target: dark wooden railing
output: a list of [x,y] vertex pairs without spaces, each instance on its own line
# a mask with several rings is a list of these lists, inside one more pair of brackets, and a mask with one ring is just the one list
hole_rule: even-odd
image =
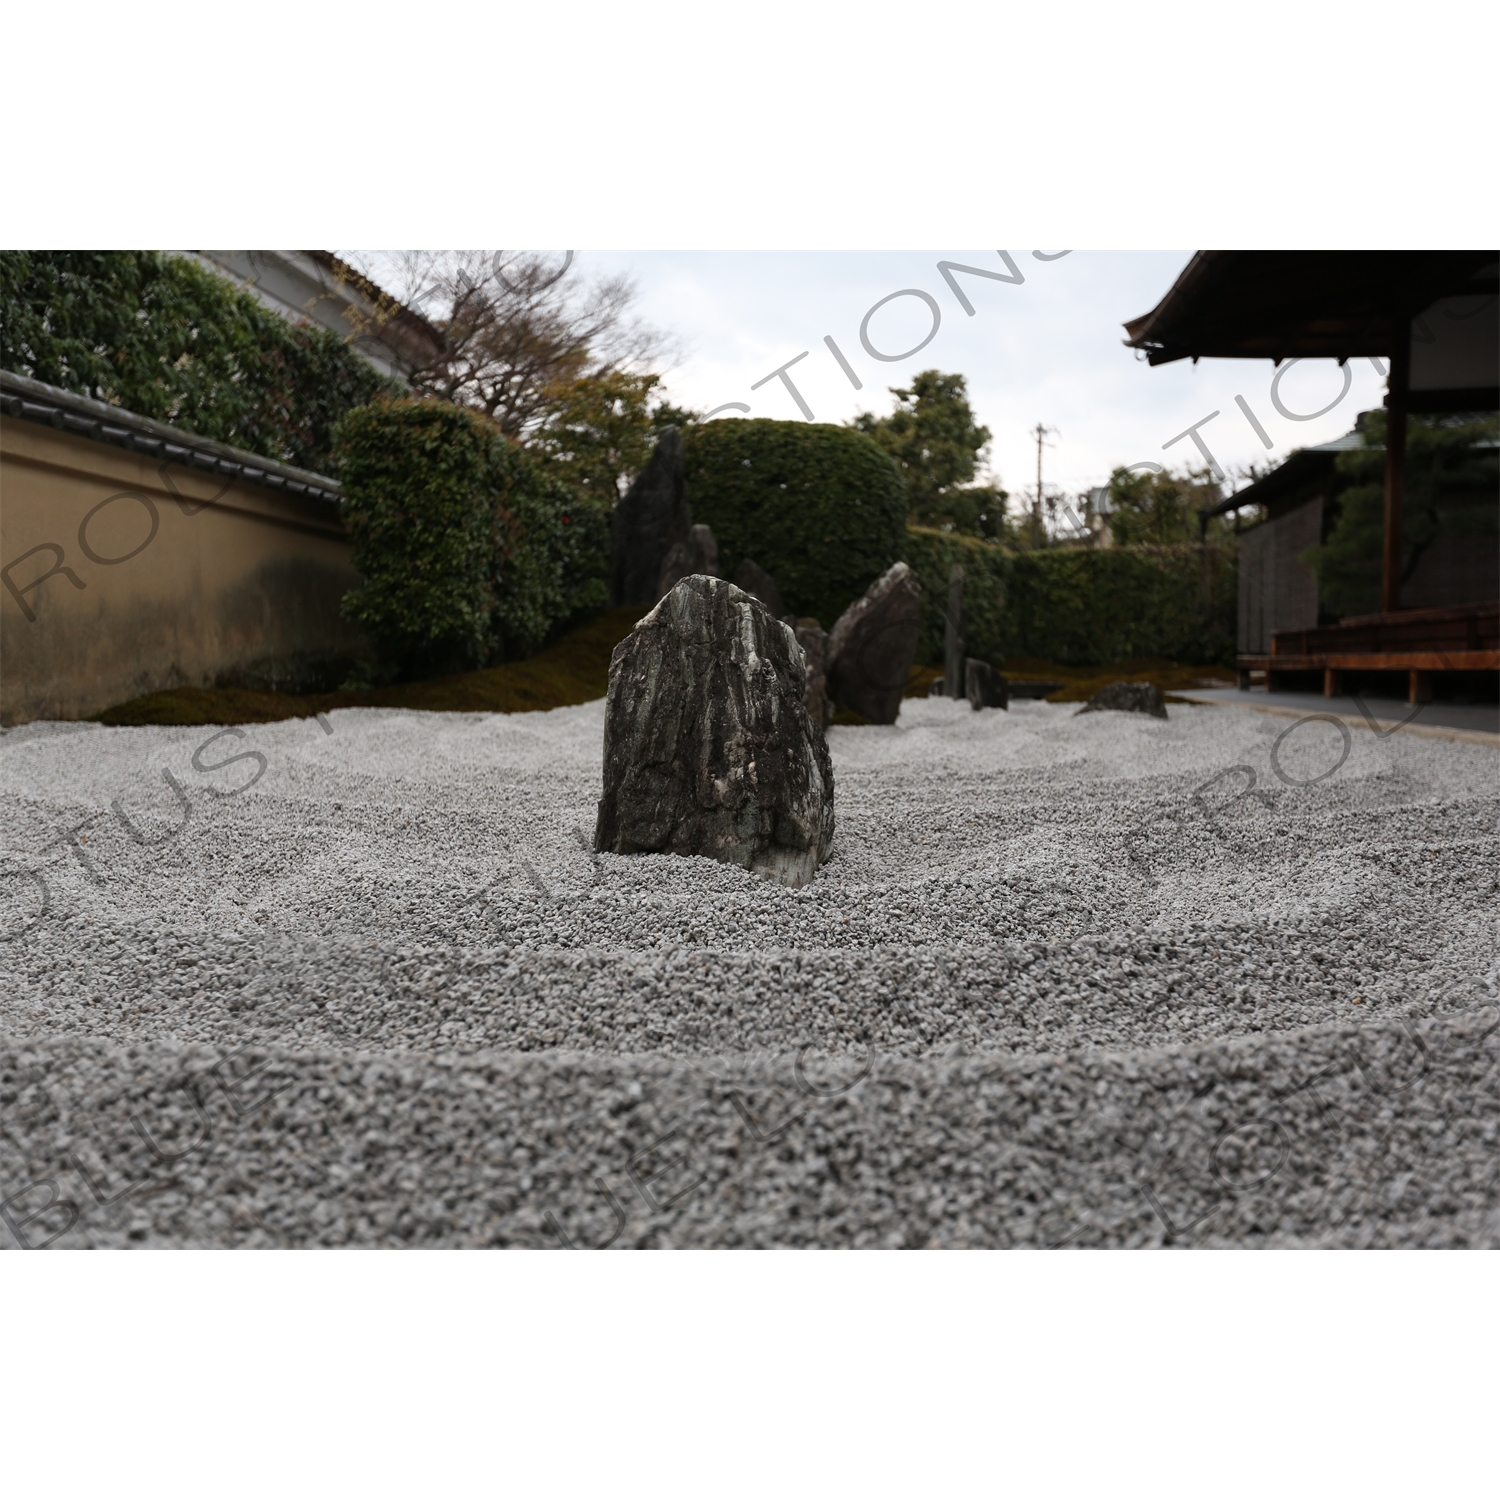
[[1433,673],[1500,671],[1500,601],[1476,604],[1412,610],[1346,619],[1335,625],[1274,633],[1270,655],[1241,655],[1238,659],[1240,687],[1249,687],[1252,672],[1265,672],[1267,689],[1273,689],[1280,674],[1322,671],[1325,696],[1336,696],[1342,691],[1342,677],[1348,673],[1404,671],[1408,674],[1408,697],[1415,703],[1431,697]]

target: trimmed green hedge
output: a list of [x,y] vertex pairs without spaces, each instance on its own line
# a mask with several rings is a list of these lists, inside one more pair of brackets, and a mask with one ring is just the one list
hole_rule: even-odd
[[344,614],[366,628],[379,651],[384,675],[413,676],[459,670],[537,650],[554,628],[605,605],[608,518],[574,497],[480,414],[442,401],[411,399],[376,403],[348,413],[338,428],[339,471],[344,490],[343,517],[353,541],[353,564],[364,580],[344,598]]
[[965,635],[968,654],[996,661],[1012,655],[1036,656],[1066,665],[1090,665],[1146,657],[1165,658],[1188,664],[1234,664],[1237,574],[1234,555],[1222,549],[1189,544],[1076,550],[1060,548],[1014,553],[996,545],[943,532],[910,527],[905,558],[920,575],[925,602],[918,660],[941,662],[948,568],[955,561],[965,565]]
[[1067,665],[1085,665],[1148,657],[1165,658],[1188,664],[1234,665],[1236,646],[1237,570],[1235,554],[1221,547],[1182,544],[1166,546],[1138,546],[1081,551],[1055,548],[1016,556],[1007,611],[1008,637],[1012,653],[1043,656]]
[[710,525],[719,544],[721,568],[731,578],[740,560],[750,557],[773,576],[790,611],[819,618],[826,629],[903,552],[908,504],[904,482],[893,460],[868,436],[843,426],[763,419],[713,421],[684,430],[686,490],[693,521]]
[[153,252],[0,252],[0,367],[259,454],[322,473],[331,473],[334,428],[345,411],[399,390],[332,331],[310,324],[294,325],[218,275],[183,257]]
[[1008,653],[1008,635],[1005,611],[1013,554],[1000,546],[972,537],[935,529],[909,527],[903,557],[919,576],[922,592],[922,624],[916,660],[935,664],[943,661],[947,590],[950,565],[957,563],[965,567],[964,627],[967,655],[998,662]]

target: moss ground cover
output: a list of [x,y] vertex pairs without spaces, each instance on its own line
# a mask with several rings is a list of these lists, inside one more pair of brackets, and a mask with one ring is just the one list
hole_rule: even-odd
[[604,696],[607,690],[609,658],[615,644],[627,634],[644,611],[629,609],[608,612],[583,625],[534,657],[496,667],[358,693],[289,694],[238,688],[179,688],[153,693],[98,714],[97,721],[109,725],[204,725],[256,723],[303,717],[344,707],[390,707],[449,712],[528,712],[578,704]]
[[[627,608],[602,614],[530,659],[481,670],[360,693],[289,694],[240,688],[178,688],[150,694],[98,714],[97,722],[117,726],[246,724],[302,717],[343,707],[390,707],[443,712],[519,712],[540,711],[587,702],[606,695],[610,653],[645,611]],[[1065,684],[1047,701],[1084,702],[1106,683],[1120,680],[1151,681],[1169,695],[1200,685],[1233,685],[1233,674],[1221,668],[1184,665],[1161,659],[1140,658],[1107,665],[1076,667],[1032,657],[1011,657],[1004,662],[1003,674],[1012,679],[1057,681]],[[943,675],[941,666],[914,665],[904,695],[925,698],[933,680]],[[834,722],[858,726],[866,721],[841,707]]]

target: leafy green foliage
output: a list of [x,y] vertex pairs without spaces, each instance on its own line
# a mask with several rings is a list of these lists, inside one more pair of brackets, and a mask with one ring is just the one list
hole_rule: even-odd
[[536,650],[556,626],[605,605],[608,521],[596,507],[577,501],[563,485],[508,440],[495,424],[477,413],[434,399],[378,402],[348,413],[337,431],[346,525],[354,544],[353,562],[363,581],[344,598],[345,615],[366,627],[379,652],[381,674],[407,677],[456,670]]
[[790,610],[819,618],[826,627],[903,553],[907,504],[905,487],[893,460],[870,438],[847,427],[765,419],[721,420],[690,427],[683,433],[687,496],[694,521],[709,524],[719,544],[721,566],[730,577],[741,560],[750,557],[773,576]]
[[945,614],[950,566],[960,563],[965,569],[963,628],[967,655],[999,664],[1004,658],[1009,637],[1006,610],[1014,558],[1011,551],[979,539],[933,528],[908,527],[903,558],[919,576],[922,594],[922,619],[916,661],[940,664],[944,658]]
[[[1114,543],[1118,546],[1152,545],[1161,546],[1198,542],[1200,534],[1199,510],[1217,502],[1221,494],[1206,469],[1180,475],[1170,472],[1131,472],[1119,467],[1112,473],[1109,484],[1110,515],[1109,523]],[[1210,526],[1215,540],[1225,540],[1229,535],[1221,518],[1215,518]]]
[[[1500,425],[1494,417],[1476,420],[1412,417],[1408,417],[1406,474],[1402,512],[1403,583],[1411,578],[1422,558],[1442,533],[1457,534],[1493,551],[1500,528],[1496,502],[1500,474],[1494,445]],[[1335,616],[1370,614],[1380,609],[1384,524],[1384,452],[1386,412],[1370,412],[1364,430],[1366,447],[1338,455],[1336,469],[1346,488],[1338,496],[1339,512],[1323,546],[1309,550],[1306,559],[1318,577],[1321,601]]]
[[549,389],[550,412],[545,421],[527,441],[528,450],[548,460],[560,479],[580,497],[608,512],[649,460],[659,429],[670,424],[686,426],[695,415],[660,402],[653,410],[649,400],[661,377],[611,370],[573,380]]
[[459,670],[482,661],[489,635],[496,533],[495,498],[507,489],[502,437],[491,439],[480,419],[463,410],[437,401],[402,401],[365,406],[346,415],[337,433],[344,490],[343,519],[353,543],[353,562],[363,581],[344,597],[343,614],[368,630],[388,670],[407,676],[424,669]]
[[1006,492],[993,485],[969,487],[991,435],[988,429],[976,424],[967,397],[965,376],[929,370],[918,373],[910,388],[890,388],[898,403],[891,416],[880,418],[869,412],[858,414],[850,425],[870,436],[894,458],[907,484],[912,524],[998,539],[1006,536]]
[[487,660],[504,661],[528,656],[560,630],[607,607],[610,536],[609,513],[588,500],[582,500],[530,456],[508,443],[509,482],[496,505],[496,551],[493,572],[494,603]]
[[1036,655],[1078,665],[1142,658],[1165,658],[1186,663],[1234,663],[1237,617],[1237,557],[1230,548],[1179,544],[1101,549],[1054,548],[1028,552],[1016,557],[1007,615],[1007,647],[1016,654]]
[[925,515],[927,519],[925,523],[942,530],[992,541],[1011,539],[1012,527],[1007,515],[1008,491],[993,485],[980,486],[968,486],[947,491],[923,511],[913,513],[915,518]]
[[941,660],[948,570],[954,562],[965,565],[964,632],[968,654],[998,664],[1011,655],[1040,657],[1079,666],[1147,657],[1190,663],[1234,663],[1237,577],[1234,554],[1226,549],[1188,545],[1093,549],[1052,548],[1013,553],[997,545],[930,529],[910,528],[905,557],[921,578],[925,610],[917,660],[933,662]]
[[182,257],[153,252],[42,252],[0,251],[0,362],[4,368],[249,451],[319,472],[331,472],[334,429],[343,412],[397,389],[332,331],[311,325],[293,325],[217,275]]
[[689,408],[679,407],[663,400],[651,411],[651,425],[654,433],[659,434],[666,426],[675,426],[682,430],[701,421],[701,414]]

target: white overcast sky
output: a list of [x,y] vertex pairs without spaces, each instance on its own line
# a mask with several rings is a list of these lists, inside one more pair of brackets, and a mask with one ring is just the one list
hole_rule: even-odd
[[[1025,282],[1014,284],[955,274],[976,312],[967,315],[937,267],[945,260],[1009,274],[997,251],[947,249],[907,252],[579,251],[569,277],[626,272],[638,283],[640,314],[678,337],[684,355],[666,375],[669,399],[704,412],[732,401],[747,404],[752,416],[797,420],[802,414],[779,378],[751,389],[779,366],[808,351],[788,373],[818,421],[843,422],[860,410],[889,411],[890,390],[926,367],[965,374],[977,419],[992,430],[991,468],[1013,495],[1035,483],[1035,424],[1056,428],[1044,457],[1044,481],[1072,494],[1105,481],[1112,467],[1148,461],[1179,467],[1202,460],[1188,437],[1166,450],[1163,445],[1216,410],[1199,432],[1225,472],[1347,433],[1359,411],[1381,404],[1385,381],[1366,359],[1341,370],[1333,360],[1306,360],[1285,368],[1275,395],[1287,413],[1305,414],[1336,405],[1314,420],[1292,420],[1272,403],[1273,365],[1265,360],[1182,361],[1154,368],[1123,345],[1123,322],[1153,308],[1187,262],[1191,251],[1077,251],[1047,262],[1022,249],[1008,252]],[[896,362],[879,362],[861,346],[860,329],[867,312],[884,297],[909,289],[927,292],[940,310],[936,335],[918,352]],[[905,295],[886,304],[869,320],[869,342],[882,353],[900,354],[928,336],[933,314],[922,299]],[[831,335],[864,386],[856,392],[823,341]],[[1268,450],[1234,400],[1242,396],[1274,445]]]

